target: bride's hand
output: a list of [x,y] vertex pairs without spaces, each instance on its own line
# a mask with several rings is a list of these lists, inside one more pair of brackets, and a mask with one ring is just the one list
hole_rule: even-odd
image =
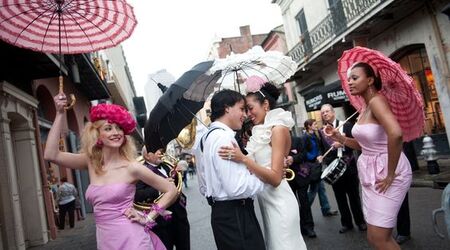
[[231,160],[235,162],[242,162],[245,156],[241,151],[238,145],[233,142],[233,146],[222,146],[218,152],[220,157],[225,160]]

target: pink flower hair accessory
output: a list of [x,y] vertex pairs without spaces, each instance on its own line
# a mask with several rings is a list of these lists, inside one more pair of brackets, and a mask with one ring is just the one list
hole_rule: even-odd
[[91,108],[90,113],[90,121],[93,122],[100,120],[106,120],[110,123],[116,124],[124,130],[124,134],[128,135],[132,133],[136,127],[136,122],[133,118],[131,114],[123,107],[119,105],[113,104],[106,104],[102,103],[104,104],[99,104]]
[[245,81],[246,87],[247,94],[248,93],[253,93],[258,92],[267,81],[267,80],[264,79],[258,76],[251,76]]

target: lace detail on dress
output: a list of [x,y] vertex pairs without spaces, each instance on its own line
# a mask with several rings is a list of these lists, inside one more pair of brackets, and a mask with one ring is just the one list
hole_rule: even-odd
[[277,125],[281,125],[289,128],[289,129],[293,127],[295,123],[294,122],[291,112],[285,111],[280,108],[272,110],[267,113],[265,119],[264,124],[259,125],[255,125],[252,130],[252,135],[247,145],[246,150],[249,156],[253,156],[255,152],[259,151],[263,147],[271,142],[272,131],[272,127]]

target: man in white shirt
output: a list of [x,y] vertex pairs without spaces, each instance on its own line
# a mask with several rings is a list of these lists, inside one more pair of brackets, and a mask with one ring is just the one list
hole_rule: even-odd
[[205,196],[212,208],[211,223],[216,244],[218,249],[265,249],[262,233],[254,211],[253,199],[257,193],[263,190],[264,184],[256,176],[251,174],[243,164],[221,159],[218,154],[219,148],[223,146],[231,146],[236,143],[234,131],[241,129],[245,116],[245,99],[240,93],[230,90],[222,90],[214,95],[211,101],[211,124],[209,129],[202,138],[196,151],[197,169],[200,192]]

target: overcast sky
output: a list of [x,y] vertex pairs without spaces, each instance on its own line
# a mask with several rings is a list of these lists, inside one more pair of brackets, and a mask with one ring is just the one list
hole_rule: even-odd
[[207,54],[214,37],[232,37],[240,35],[239,26],[250,25],[252,34],[258,34],[267,33],[277,26],[282,24],[282,18],[279,6],[275,4],[271,4],[271,0],[165,0],[161,1],[145,0],[128,0],[133,7],[138,23],[132,36],[123,43],[125,53],[131,72],[136,89],[139,93],[143,93],[143,87],[147,80],[147,75],[162,69],[166,69],[177,78],[183,73],[199,62],[203,61],[207,58]]

